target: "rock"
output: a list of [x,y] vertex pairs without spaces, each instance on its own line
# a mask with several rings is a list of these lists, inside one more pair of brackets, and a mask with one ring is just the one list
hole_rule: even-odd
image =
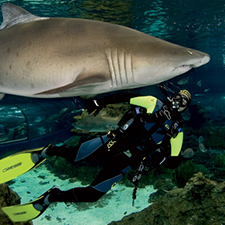
[[162,178],[158,179],[154,182],[153,187],[154,185],[154,189],[160,189],[166,191],[166,192],[175,188],[176,186],[172,180],[170,179],[165,179]]
[[132,214],[123,218],[121,221],[115,222],[110,223],[110,225],[123,225],[127,224],[132,225],[185,225],[189,224],[192,225],[219,225],[224,224],[225,218],[225,182],[218,183],[215,181],[210,180],[205,178],[203,174],[199,172],[190,179],[189,179],[184,188],[179,188],[169,191],[161,198],[156,202],[155,202],[147,208],[140,212]]
[[[20,204],[20,199],[18,195],[9,188],[7,184],[0,184],[0,206],[3,207],[13,205]],[[15,223],[10,220],[4,212],[0,209],[0,225],[31,225],[34,224],[30,221],[24,222],[19,222]]]
[[159,200],[159,198],[160,198],[166,194],[167,192],[163,190],[160,189],[150,195],[149,198],[148,202],[151,203],[153,203]]
[[149,198],[148,202],[150,203],[155,202],[160,198],[163,196],[169,191],[175,188],[177,188],[177,187],[171,179],[167,179],[159,178],[159,179],[155,181],[153,185],[155,190],[156,188],[157,190],[157,191],[153,193],[149,196]]

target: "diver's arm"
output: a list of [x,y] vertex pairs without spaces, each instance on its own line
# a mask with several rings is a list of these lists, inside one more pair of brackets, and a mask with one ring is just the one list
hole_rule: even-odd
[[[167,105],[159,99],[156,98],[152,96],[146,96],[146,97],[151,99],[150,103],[149,100],[146,108],[143,103],[143,105],[141,105],[143,108],[145,113],[142,114],[142,120],[148,123],[155,122],[159,121],[161,117],[165,116],[163,112],[167,109]],[[137,97],[136,99],[138,99]]]

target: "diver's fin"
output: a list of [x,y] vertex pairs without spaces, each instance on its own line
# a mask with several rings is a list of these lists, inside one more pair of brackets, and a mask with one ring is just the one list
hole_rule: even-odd
[[0,183],[3,183],[13,179],[31,170],[37,166],[45,160],[45,158],[40,155],[40,153],[43,148],[44,147],[35,149],[29,150],[27,150],[22,152],[16,153],[0,160]]
[[13,222],[19,222],[31,220],[39,216],[47,209],[50,204],[50,203],[48,200],[48,196],[54,187],[53,187],[46,192],[37,199],[28,203],[20,205],[9,206],[7,207],[2,207],[2,209],[8,216]]

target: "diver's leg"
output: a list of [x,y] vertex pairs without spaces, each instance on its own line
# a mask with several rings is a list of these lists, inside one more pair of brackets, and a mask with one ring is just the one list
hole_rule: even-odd
[[46,157],[55,156],[60,156],[68,160],[68,161],[77,162],[81,160],[89,158],[89,159],[98,157],[106,155],[106,147],[104,144],[109,140],[106,135],[100,137],[92,139],[74,147],[64,146],[66,145],[60,146],[51,146],[47,147],[42,151],[41,155],[46,158]]
[[111,159],[105,168],[103,168],[95,179],[90,186],[86,187],[80,187],[71,189],[66,191],[62,191],[58,189],[53,192],[50,195],[48,199],[49,203],[54,202],[92,202],[96,201],[100,198],[111,189],[114,185],[120,181],[123,177],[130,169],[130,158],[124,153],[120,153]]

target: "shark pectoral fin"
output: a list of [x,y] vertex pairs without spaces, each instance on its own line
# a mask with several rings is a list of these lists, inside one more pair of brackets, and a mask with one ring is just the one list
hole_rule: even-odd
[[90,95],[92,94],[88,95],[84,95],[86,96],[81,95],[80,97],[84,100],[88,100],[93,98],[97,95],[95,94]]
[[19,24],[25,23],[37,20],[45,19],[47,19],[43,17],[39,17],[32,14],[22,8],[12,4],[6,3],[2,5],[2,8],[3,22],[0,27],[0,29],[8,28],[14,25]]
[[0,100],[2,100],[5,95],[4,93],[0,93]]
[[34,95],[53,94],[57,94],[65,92],[70,90],[76,88],[84,86],[88,87],[89,85],[91,90],[91,86],[92,86],[98,83],[102,83],[106,81],[106,76],[102,75],[93,75],[91,76],[85,76],[84,75],[82,80],[81,78],[82,76],[78,76],[78,78],[74,81],[72,83],[68,84],[67,85],[52,89],[37,93]]
[[37,93],[34,95],[47,95],[56,94],[64,92],[73,88],[73,84],[75,83],[70,83],[70,84],[60,87],[52,89],[47,90],[42,92]]

